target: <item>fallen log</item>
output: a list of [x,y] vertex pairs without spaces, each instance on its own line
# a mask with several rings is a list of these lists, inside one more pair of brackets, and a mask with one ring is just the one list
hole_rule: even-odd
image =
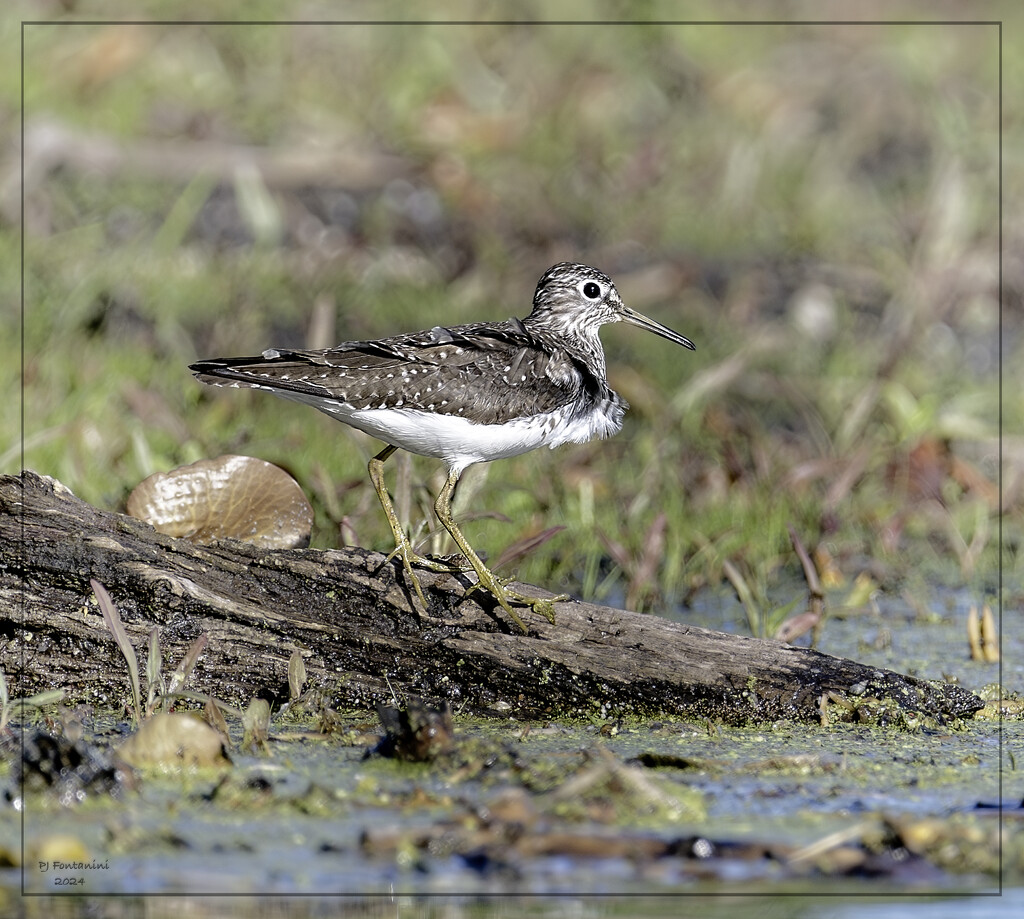
[[288,662],[295,649],[302,651],[308,682],[337,707],[367,707],[407,696],[450,702],[454,709],[525,720],[560,716],[673,715],[735,723],[783,719],[819,722],[823,703],[856,719],[870,700],[885,700],[891,711],[943,721],[969,716],[983,703],[960,686],[921,680],[778,642],[731,635],[583,602],[559,602],[554,627],[538,616],[526,615],[530,634],[521,634],[480,590],[467,594],[468,577],[423,571],[419,576],[431,605],[429,616],[416,612],[399,561],[365,550],[268,550],[231,540],[204,546],[163,535],[138,520],[89,506],[54,479],[29,472],[0,478],[0,661],[14,697],[62,687],[68,701],[114,707],[125,699],[128,685],[124,660],[104,622],[89,583],[92,577],[107,587],[141,661],[151,629],[158,628],[165,661],[177,662],[195,638],[206,632],[210,641],[190,680],[190,687],[241,707],[257,696],[273,701],[288,698]]

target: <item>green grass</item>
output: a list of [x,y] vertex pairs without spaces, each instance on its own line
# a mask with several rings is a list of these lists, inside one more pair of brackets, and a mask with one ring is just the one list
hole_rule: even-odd
[[[604,333],[612,382],[634,406],[616,440],[533,454],[470,472],[456,505],[473,543],[490,554],[553,525],[567,528],[516,565],[523,579],[599,598],[629,593],[632,578],[636,603],[655,609],[721,577],[727,559],[762,584],[800,571],[785,528],[792,523],[808,546],[826,543],[849,578],[873,562],[897,582],[916,566],[988,591],[997,559],[995,509],[963,481],[962,463],[995,482],[997,198],[994,33],[978,27],[651,27],[139,27],[30,27],[26,33],[26,123],[43,117],[132,146],[143,141],[299,150],[315,146],[406,157],[409,183],[359,189],[331,172],[309,182],[305,199],[295,187],[270,188],[271,215],[290,235],[246,242],[251,223],[207,203],[217,186],[197,156],[191,181],[134,166],[97,174],[74,158],[28,187],[25,262],[25,463],[101,506],[119,509],[131,488],[150,473],[229,451],[277,462],[295,475],[314,503],[317,546],[338,545],[342,523],[363,545],[388,550],[389,532],[365,477],[365,462],[380,446],[320,416],[260,393],[204,390],[186,371],[190,360],[303,344],[316,297],[333,300],[337,341],[527,312],[536,276],[561,257],[594,262],[615,276],[626,302],[679,329],[698,344],[694,355],[629,328]],[[950,454],[931,468],[945,506],[927,502],[900,477],[916,449],[949,442]],[[1009,395],[1002,420],[1008,431],[1021,429],[1019,311],[1005,311]],[[302,208],[338,201],[339,193],[356,218],[329,240],[300,232]],[[436,462],[412,460],[410,526],[421,533],[441,474]],[[0,303],[0,365],[10,393],[16,385],[18,304]],[[19,404],[0,404],[0,472],[18,470]],[[1005,511],[1004,576],[1021,580],[1019,490]],[[13,282],[18,274],[16,226],[0,226],[0,271]],[[953,532],[969,545],[983,517],[989,534],[968,572]],[[1017,100],[1008,94],[1004,149],[1014,149]],[[17,109],[17,86],[0,84],[0,106],[10,121]],[[433,222],[416,223],[415,201],[433,208]],[[216,200],[232,202],[230,180]]]

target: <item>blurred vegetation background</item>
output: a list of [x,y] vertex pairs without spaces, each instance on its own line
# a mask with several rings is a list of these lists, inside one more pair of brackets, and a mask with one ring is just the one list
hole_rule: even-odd
[[[1001,511],[1006,601],[1020,607],[1023,474],[1020,208],[1004,208],[1003,306],[1000,325],[999,28],[988,24],[375,24],[73,24],[94,11],[71,2],[18,4],[22,17],[53,20],[24,28],[24,366],[19,392],[19,74],[5,67],[0,109],[5,131],[0,266],[6,276],[0,366],[10,397],[0,405],[0,473],[26,467],[58,478],[83,499],[116,511],[146,475],[222,453],[245,453],[277,463],[296,477],[317,510],[313,546],[392,547],[364,467],[381,445],[317,413],[261,393],[203,388],[186,370],[192,359],[254,354],[273,346],[326,347],[335,342],[528,313],[536,278],[562,258],[588,262],[610,273],[627,303],[678,330],[698,344],[694,355],[626,326],[603,331],[612,384],[633,404],[618,438],[473,468],[466,474],[455,507],[471,541],[492,559],[557,525],[566,528],[500,571],[555,589],[661,611],[737,573],[759,599],[801,572],[787,529],[791,525],[836,590],[866,571],[881,595],[965,585],[979,600],[996,592]],[[396,457],[389,465],[397,506],[426,551],[446,551],[429,508],[444,471],[429,459]],[[1005,200],[1020,189],[1020,95],[1004,91]],[[403,16],[402,7],[307,3],[286,8],[301,19]],[[181,19],[181,3],[104,4],[104,18]],[[722,18],[721,4],[650,6],[650,15]],[[760,18],[820,14],[817,5],[760,4]],[[572,15],[619,19],[633,10],[614,3],[580,6]],[[962,14],[955,5],[919,4],[902,18]],[[1004,368],[1002,501],[999,505],[1000,345]],[[19,23],[10,13],[2,23],[4,48],[17,54]],[[280,4],[245,4],[248,19],[282,17]],[[465,3],[446,12],[467,19],[490,15],[490,5]],[[857,15],[897,16],[893,4],[863,4]],[[546,18],[545,4],[519,3],[515,17]],[[239,16],[238,6],[211,5],[202,16]],[[1010,82],[1020,58],[1003,53]]]

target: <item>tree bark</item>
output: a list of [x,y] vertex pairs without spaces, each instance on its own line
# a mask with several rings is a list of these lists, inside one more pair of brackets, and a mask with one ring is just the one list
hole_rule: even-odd
[[403,695],[450,701],[455,709],[525,720],[559,716],[677,715],[736,723],[781,719],[819,721],[823,696],[832,699],[831,710],[855,719],[869,699],[884,699],[896,713],[927,715],[939,721],[969,716],[983,703],[959,686],[924,681],[778,642],[736,636],[583,602],[558,603],[556,626],[524,610],[530,634],[524,636],[480,590],[466,595],[467,578],[424,571],[418,574],[432,607],[428,616],[415,612],[399,561],[366,550],[267,550],[233,540],[204,546],[159,534],[142,521],[90,507],[53,479],[27,473],[0,477],[0,658],[13,698],[52,688],[65,688],[67,700],[113,707],[126,699],[128,682],[125,662],[99,611],[88,580],[93,577],[108,589],[142,662],[149,633],[157,627],[165,662],[175,665],[195,638],[205,632],[210,639],[187,687],[241,707],[254,697],[288,698],[288,661],[295,648],[303,652],[308,681],[335,705],[365,707]]

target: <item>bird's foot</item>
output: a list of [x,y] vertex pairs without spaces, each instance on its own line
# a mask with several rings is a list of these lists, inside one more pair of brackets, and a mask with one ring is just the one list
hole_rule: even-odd
[[445,555],[437,555],[431,556],[431,562],[444,565],[446,570],[453,572],[470,571],[474,570],[473,564],[466,556],[461,553],[453,553]]
[[[507,586],[513,580],[498,577],[481,564],[481,568],[475,571],[479,580],[466,591],[467,595],[479,589],[489,592],[524,634],[529,632],[520,615],[513,609],[513,604],[529,608],[542,615],[554,626],[555,622],[554,603],[569,600],[569,595],[563,594],[548,598],[533,597],[511,589]],[[403,541],[386,557],[385,564],[389,563],[396,557],[400,557],[406,574],[425,613],[429,610],[425,595],[413,568],[416,567],[439,573],[451,574],[476,569],[471,560],[461,554],[433,558],[417,555],[408,541]]]
[[439,558],[429,558],[425,555],[419,555],[414,551],[411,543],[406,539],[395,546],[384,560],[384,565],[388,565],[395,556],[401,557],[401,566],[411,582],[425,614],[429,611],[427,600],[413,567],[420,568],[443,575],[449,575],[465,570],[454,559],[461,558],[469,565],[468,561],[461,555],[445,555]]
[[429,613],[429,607],[418,578],[413,570],[413,566],[440,573],[450,574],[457,569],[441,561],[417,555],[408,541],[402,540],[387,557],[384,564],[389,564],[396,556],[401,558],[406,575],[414,590],[424,613]]
[[464,570],[464,566],[448,561],[448,556],[437,558],[421,556],[414,552],[410,544],[398,545],[387,557],[384,563],[388,563],[397,556],[401,557],[407,570],[414,566],[439,573],[451,573]]
[[507,586],[512,579],[498,578],[486,568],[479,572],[480,580],[468,590],[467,594],[478,589],[484,589],[493,596],[525,635],[528,631],[520,616],[512,608],[512,603],[529,608],[542,615],[554,626],[555,622],[554,603],[569,600],[570,596],[563,594],[548,598],[533,597],[511,589]]

